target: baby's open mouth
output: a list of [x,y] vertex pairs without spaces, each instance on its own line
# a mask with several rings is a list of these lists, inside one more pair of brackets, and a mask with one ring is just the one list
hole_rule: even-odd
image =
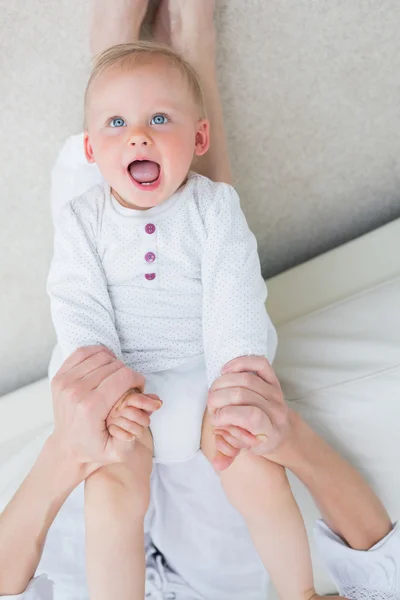
[[128,170],[132,178],[139,184],[143,186],[148,186],[155,183],[159,179],[160,175],[160,166],[158,163],[148,160],[135,160],[128,165]]

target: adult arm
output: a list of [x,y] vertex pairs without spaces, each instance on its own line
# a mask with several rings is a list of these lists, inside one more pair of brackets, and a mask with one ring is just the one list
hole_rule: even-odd
[[[66,360],[52,381],[52,389],[55,420],[55,431],[45,444],[39,457],[31,471],[0,517],[0,595],[15,595],[24,591],[37,568],[49,527],[69,493],[82,481],[102,465],[123,462],[131,450],[131,444],[113,439],[106,428],[106,419],[115,403],[130,389],[143,387],[145,381],[141,375],[132,371],[102,346],[80,348]],[[143,396],[143,412],[152,411],[160,404],[154,399]]]
[[267,455],[268,458],[282,464],[296,475],[309,490],[325,521],[331,529],[344,539],[351,548],[358,550],[368,550],[386,536],[392,529],[391,521],[383,505],[371,488],[354,467],[343,458],[319,436],[310,427],[297,413],[289,411],[289,434],[286,441],[275,454]]
[[215,427],[230,430],[235,439],[241,439],[249,447],[248,431],[254,436],[252,451],[284,466],[293,472],[309,490],[318,506],[325,521],[352,549],[366,550],[370,548],[390,532],[392,525],[386,510],[371,488],[356,470],[307,425],[301,417],[287,407],[277,378],[268,361],[260,357],[248,356],[231,361],[223,370],[223,374],[212,386],[209,399],[209,406],[212,411],[212,421]]
[[210,122],[211,138],[210,148],[206,154],[198,158],[194,166],[195,170],[215,181],[224,182],[230,184],[232,183],[232,174],[226,137],[224,123],[222,105],[219,91],[216,66],[215,61],[215,50],[213,47],[212,56],[205,59],[196,60],[196,57],[192,56],[190,61],[196,68],[201,80],[207,112],[207,116]]
[[84,478],[84,469],[76,461],[70,450],[59,445],[53,434],[46,442],[35,464],[18,491],[0,516],[0,596],[20,594],[24,591],[35,572],[40,559],[48,530],[59,510],[70,493]]

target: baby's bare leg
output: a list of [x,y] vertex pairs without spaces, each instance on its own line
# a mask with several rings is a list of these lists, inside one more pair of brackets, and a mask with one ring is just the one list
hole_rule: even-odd
[[214,10],[215,0],[162,0],[157,14],[153,30],[154,39],[170,45],[186,59],[198,73],[203,87],[207,112],[211,127],[211,145],[209,151],[195,162],[195,170],[215,181],[232,183],[232,176],[225,134],[221,101],[218,86],[216,64],[216,33],[214,23]]
[[[303,520],[290,488],[284,469],[262,457],[256,456],[248,452],[242,452],[228,469],[220,473],[222,485],[230,502],[241,514],[245,520],[257,551],[282,600],[308,600],[315,595],[309,546]],[[206,457],[211,461],[216,451],[214,437],[207,413],[203,421],[202,449]]]
[[116,464],[101,468],[86,480],[85,487],[86,552],[87,560],[87,576],[90,598],[94,600],[109,600],[114,597],[120,600],[144,600],[145,589],[144,519],[150,502],[150,478],[152,467],[153,446],[150,432],[147,428],[143,437],[136,443],[132,452],[123,464]]
[[93,56],[116,44],[133,42],[139,38],[140,30],[148,5],[148,0],[91,0],[90,13],[90,49]]

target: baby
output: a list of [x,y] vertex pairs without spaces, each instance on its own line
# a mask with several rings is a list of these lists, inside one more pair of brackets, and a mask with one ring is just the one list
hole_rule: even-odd
[[[140,438],[158,462],[186,461],[200,450],[202,426],[209,388],[229,360],[245,355],[267,356],[272,361],[277,337],[265,309],[266,291],[259,264],[256,241],[247,224],[234,189],[190,172],[193,159],[206,153],[211,139],[201,88],[194,70],[169,48],[152,43],[141,42],[112,47],[99,56],[88,83],[85,98],[85,152],[88,162],[96,162],[106,182],[67,203],[56,222],[54,254],[48,281],[53,320],[64,359],[79,347],[101,343],[121,359],[121,377],[124,365],[146,376],[146,388],[121,400],[108,419],[109,432],[121,439]],[[289,600],[316,598],[305,528],[282,468],[249,452],[242,452],[220,478],[229,499],[245,518],[256,548],[282,598]],[[141,575],[129,584],[133,571],[126,570],[119,576],[120,598],[143,599],[144,571],[143,549],[132,551],[132,561]],[[149,486],[149,465],[144,458],[132,468],[131,479],[140,482],[133,493],[147,497]],[[96,599],[116,597],[115,588],[103,588],[95,592]],[[136,522],[138,540],[143,538],[143,510]],[[106,554],[99,552],[97,570],[106,567]],[[95,568],[88,572],[89,587],[94,590],[91,580]],[[116,552],[110,541],[109,557]],[[293,577],[287,578],[288,566]]]

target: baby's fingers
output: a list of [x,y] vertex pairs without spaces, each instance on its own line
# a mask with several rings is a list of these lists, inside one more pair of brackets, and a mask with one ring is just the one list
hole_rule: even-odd
[[214,429],[217,453],[213,460],[213,465],[216,470],[221,471],[229,467],[242,449],[249,449],[258,445],[259,441],[258,439],[247,431],[239,427],[233,426]]
[[214,467],[218,472],[224,470],[230,466],[241,450],[232,445],[226,440],[224,436],[217,433],[215,436],[216,447],[217,451],[212,463]]
[[112,419],[112,421],[108,427],[108,430],[111,435],[114,435],[115,427],[120,429],[131,435],[128,441],[131,441],[133,437],[139,438],[143,435],[144,431],[144,427],[136,422],[121,416]]
[[125,442],[131,442],[136,439],[136,436],[129,432],[116,425],[112,424],[108,427],[108,430],[111,436],[120,441]]
[[229,426],[225,426],[222,428],[215,428],[213,432],[218,433],[224,437],[231,445],[237,448],[245,449],[249,449],[255,447],[260,443],[259,439],[248,431],[238,426],[231,425]]
[[116,420],[122,417],[130,421],[135,422],[140,425],[144,428],[150,426],[150,417],[148,413],[143,410],[127,405],[123,405],[118,411],[113,411],[109,416],[107,420],[107,425],[108,427],[116,422]]
[[153,394],[149,394],[133,393],[126,397],[124,402],[120,405],[119,410],[121,410],[126,406],[130,406],[141,410],[146,412],[150,414],[161,408],[162,404],[161,400],[157,395]]

